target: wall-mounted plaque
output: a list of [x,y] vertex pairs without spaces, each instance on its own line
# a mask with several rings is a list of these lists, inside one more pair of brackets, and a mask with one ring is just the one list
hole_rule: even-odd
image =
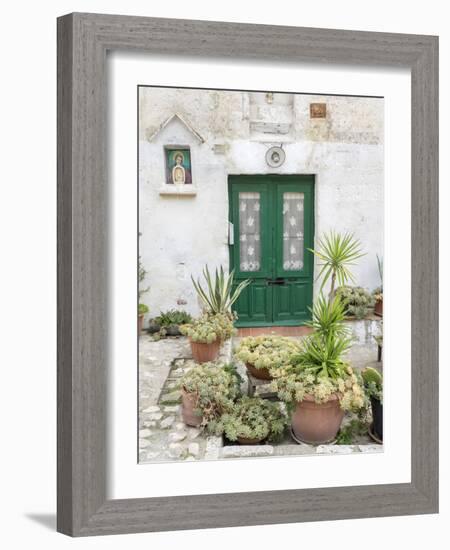
[[310,118],[326,118],[326,103],[311,103],[310,106]]

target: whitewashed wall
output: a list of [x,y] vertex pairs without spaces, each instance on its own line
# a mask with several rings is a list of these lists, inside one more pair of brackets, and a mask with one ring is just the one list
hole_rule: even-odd
[[[141,300],[150,306],[150,315],[157,315],[161,309],[182,308],[194,314],[198,313],[198,305],[190,279],[191,272],[196,278],[206,263],[211,267],[228,264],[227,222],[228,218],[228,174],[316,174],[315,223],[316,238],[330,229],[353,232],[361,241],[367,255],[359,261],[354,271],[358,284],[371,290],[379,284],[376,254],[383,255],[383,100],[375,98],[350,98],[346,97],[275,94],[272,104],[268,104],[264,94],[257,96],[242,92],[148,88],[140,88],[139,194],[140,198],[140,250],[142,262],[148,273],[144,286],[150,285],[150,290]],[[169,196],[160,194],[165,178],[164,145],[190,145],[194,196]],[[264,160],[268,147],[281,143],[286,153],[286,162],[278,169],[269,168]],[[310,102],[325,102],[327,106],[327,119],[309,119]],[[280,123],[281,133],[264,134],[257,120]],[[177,118],[173,119],[161,130],[160,125],[174,114],[180,115],[190,128]],[[191,130],[203,137],[203,143]]]

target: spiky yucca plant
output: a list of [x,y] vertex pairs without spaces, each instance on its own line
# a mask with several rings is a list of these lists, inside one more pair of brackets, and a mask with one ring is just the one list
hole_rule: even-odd
[[196,282],[192,276],[191,277],[194,287],[197,293],[209,312],[213,314],[227,314],[231,313],[231,308],[243,290],[251,281],[245,280],[239,283],[233,291],[234,274],[234,270],[227,275],[221,265],[219,270],[216,267],[214,277],[211,276],[207,264],[203,270],[203,275],[207,285],[205,290],[198,279]]
[[331,300],[327,300],[322,293],[317,298],[313,305],[312,309],[310,308],[312,319],[304,324],[316,330],[314,331],[326,337],[330,335],[347,335],[349,331],[344,322],[345,320],[345,305],[340,297],[336,296]]
[[330,280],[330,300],[334,297],[336,285],[343,286],[350,280],[355,283],[353,275],[348,267],[354,265],[354,261],[366,254],[361,251],[361,242],[349,233],[342,234],[332,231],[329,233],[325,234],[318,242],[318,249],[308,249],[321,261],[320,265],[321,269],[317,278],[323,277],[320,289],[322,291],[328,280]]

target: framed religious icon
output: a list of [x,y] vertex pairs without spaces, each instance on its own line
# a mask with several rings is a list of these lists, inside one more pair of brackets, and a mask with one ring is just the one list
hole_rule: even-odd
[[438,510],[437,236],[438,41],[437,37],[71,13],[58,19],[58,531],[75,536],[434,513]]
[[166,170],[167,178],[166,183],[173,184],[192,184],[190,153],[189,148],[173,148],[165,147],[166,159]]

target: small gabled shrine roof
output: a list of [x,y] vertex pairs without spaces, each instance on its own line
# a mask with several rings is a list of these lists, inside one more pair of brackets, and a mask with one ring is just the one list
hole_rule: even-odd
[[197,138],[200,143],[204,143],[205,140],[191,125],[181,114],[175,113],[167,118],[166,120],[162,122],[158,128],[148,137],[148,141],[152,141],[172,120],[177,119]]

